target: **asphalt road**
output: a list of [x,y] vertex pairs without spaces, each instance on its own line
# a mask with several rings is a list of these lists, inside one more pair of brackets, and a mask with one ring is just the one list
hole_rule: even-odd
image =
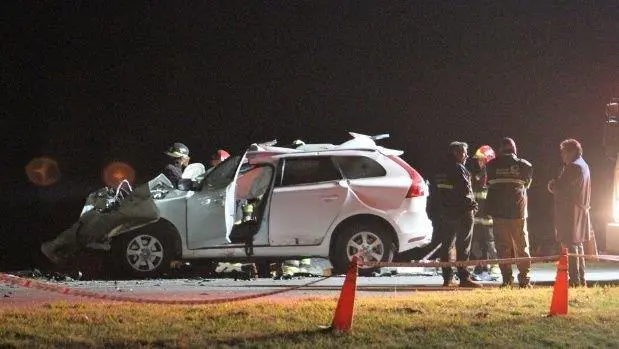
[[[136,298],[183,300],[204,300],[235,297],[252,294],[263,293],[305,284],[318,278],[299,277],[288,280],[259,279],[249,280],[219,279],[208,279],[195,276],[191,278],[144,280],[101,281],[47,281],[53,284],[80,290],[108,294],[113,294]],[[442,278],[434,269],[400,268],[397,275],[373,277],[359,277],[357,283],[359,296],[381,296],[390,297],[408,292],[431,291],[449,291],[441,287]],[[38,306],[55,301],[65,301],[70,303],[91,302],[105,302],[103,301],[4,284],[0,282],[0,307]],[[290,301],[321,297],[334,298],[338,296],[344,280],[344,276],[335,276],[307,287],[259,299]],[[590,263],[587,272],[588,284],[619,284],[619,263]],[[532,283],[539,287],[551,285],[556,275],[555,264],[538,264],[533,266],[532,275]],[[482,281],[485,287],[498,287],[502,281],[499,276],[495,281]]]

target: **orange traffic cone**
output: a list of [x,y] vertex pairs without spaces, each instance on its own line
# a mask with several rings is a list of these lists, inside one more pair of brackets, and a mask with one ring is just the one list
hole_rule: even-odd
[[353,256],[348,268],[345,280],[341,292],[331,326],[331,330],[334,331],[347,332],[351,330],[353,318],[356,287],[358,268],[358,256]]
[[566,247],[561,247],[561,254],[558,265],[556,279],[554,285],[553,294],[549,316],[567,315],[568,309],[568,251]]

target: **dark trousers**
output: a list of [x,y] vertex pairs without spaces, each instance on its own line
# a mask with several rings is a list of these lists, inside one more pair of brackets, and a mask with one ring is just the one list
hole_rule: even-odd
[[[473,231],[473,215],[471,213],[454,216],[445,216],[440,226],[441,231],[440,235],[443,239],[440,254],[441,261],[450,261],[450,251],[455,243],[456,251],[456,261],[469,261]],[[453,270],[450,266],[441,269],[444,281],[451,281],[453,278]],[[458,267],[457,269],[460,280],[469,278],[470,274],[466,267]]]
[[[569,284],[573,286],[586,286],[585,273],[585,262],[584,258],[580,257],[569,257]],[[575,243],[568,246],[570,253],[580,255],[584,255],[584,248],[582,243]]]
[[[474,225],[471,252],[471,259],[476,260],[497,259],[497,254],[492,225],[486,225],[476,222]],[[488,265],[474,267],[476,272],[489,271]]]

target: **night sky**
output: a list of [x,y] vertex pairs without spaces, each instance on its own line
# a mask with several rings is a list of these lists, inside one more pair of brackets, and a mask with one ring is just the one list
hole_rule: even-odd
[[[603,155],[602,136],[605,103],[619,94],[619,6],[602,3],[541,5],[536,1],[494,2],[438,2],[432,1],[343,3],[328,1],[289,4],[284,2],[205,4],[183,2],[73,3],[23,1],[19,6],[2,3],[2,123],[4,150],[2,166],[3,207],[10,207],[2,232],[3,245],[14,250],[15,235],[25,229],[39,240],[53,235],[76,218],[87,192],[102,186],[101,169],[113,159],[129,162],[143,181],[157,174],[165,159],[161,153],[172,142],[181,141],[189,146],[194,161],[207,161],[218,147],[239,153],[251,143],[276,139],[285,142],[300,138],[308,142],[341,142],[347,140],[347,131],[375,134],[388,132],[393,136],[383,144],[405,150],[404,158],[427,177],[444,157],[446,145],[454,139],[469,142],[473,148],[486,143],[494,146],[504,136],[514,137],[521,155],[535,165],[535,179],[531,194],[531,232],[536,236],[549,235],[548,212],[553,199],[545,191],[546,182],[558,172],[558,141],[570,136],[581,140],[594,175],[594,216],[603,231],[613,164]],[[23,169],[30,158],[45,155],[57,159],[64,177],[53,187],[38,188],[28,182]],[[14,222],[25,221],[31,225],[26,229]]]

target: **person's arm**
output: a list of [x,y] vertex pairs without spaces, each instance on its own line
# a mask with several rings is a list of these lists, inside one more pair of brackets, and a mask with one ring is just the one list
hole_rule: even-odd
[[525,189],[529,189],[532,183],[533,175],[533,167],[530,167],[528,172],[527,177],[525,180]]
[[174,187],[175,188],[177,187],[182,175],[183,174],[179,174],[180,171],[176,171],[174,170],[176,169],[171,166],[166,166],[163,171],[163,173],[170,181]]
[[454,186],[453,191],[454,197],[461,201],[463,207],[474,209],[476,208],[477,204],[472,196],[472,190],[471,183],[467,174],[463,166],[457,166],[454,178]]
[[579,187],[579,185],[582,180],[582,172],[578,166],[573,164],[569,164],[565,166],[564,170],[560,176],[555,180],[554,185],[554,193],[560,195],[564,198],[568,198],[573,199],[575,190]]

